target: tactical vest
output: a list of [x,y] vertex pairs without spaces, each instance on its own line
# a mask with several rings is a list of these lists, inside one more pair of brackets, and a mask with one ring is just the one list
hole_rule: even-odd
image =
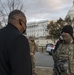
[[58,63],[62,63],[60,65],[62,70],[66,71],[68,75],[70,73],[74,74],[74,44],[60,44],[58,48],[55,53],[56,58],[57,62]]

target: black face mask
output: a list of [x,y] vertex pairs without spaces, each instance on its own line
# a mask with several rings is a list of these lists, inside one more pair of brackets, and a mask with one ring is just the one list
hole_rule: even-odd
[[26,29],[21,33],[26,34],[27,34],[26,31]]

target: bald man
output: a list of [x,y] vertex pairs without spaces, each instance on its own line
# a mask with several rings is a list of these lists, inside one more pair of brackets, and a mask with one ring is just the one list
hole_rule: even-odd
[[10,13],[8,17],[8,22],[7,26],[1,29],[0,32],[0,75],[32,75],[32,68],[30,54],[29,44],[27,39],[24,35],[23,37],[23,34],[26,30],[26,18],[23,12],[19,10],[14,10],[11,12]]

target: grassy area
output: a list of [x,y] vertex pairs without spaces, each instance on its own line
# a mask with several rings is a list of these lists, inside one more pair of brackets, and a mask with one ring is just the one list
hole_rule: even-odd
[[37,75],[52,75],[52,69],[48,68],[40,67],[36,67],[36,71]]

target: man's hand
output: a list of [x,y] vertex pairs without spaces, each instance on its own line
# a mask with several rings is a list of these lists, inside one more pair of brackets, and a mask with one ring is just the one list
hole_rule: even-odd
[[35,54],[31,52],[30,55],[33,56]]

